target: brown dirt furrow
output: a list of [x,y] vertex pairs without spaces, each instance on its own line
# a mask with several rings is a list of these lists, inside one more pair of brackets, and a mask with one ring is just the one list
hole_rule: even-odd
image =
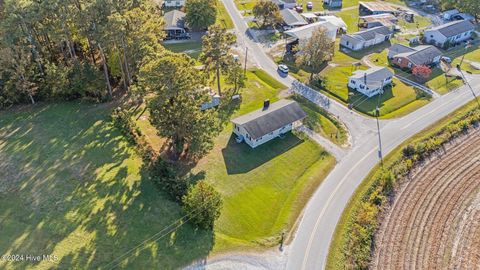
[[[440,175],[444,170],[421,170],[413,180],[408,183],[404,191],[397,199],[397,200],[403,207],[392,212],[399,216],[395,219],[393,231],[397,231],[401,228],[409,228],[405,234],[391,234],[396,237],[387,241],[394,247],[385,250],[390,253],[390,260],[393,260],[393,265],[398,265],[399,260],[400,261],[407,263],[412,259],[409,258],[405,259],[403,255],[405,254],[401,249],[403,244],[411,242],[410,238],[416,239],[416,236],[422,228],[419,224],[410,224],[409,220],[418,221],[420,219],[414,218],[422,210],[417,206],[425,205],[425,201],[431,201],[431,197],[435,196],[435,192],[425,192],[439,186],[438,183],[430,181],[418,181],[415,179],[421,179],[429,177],[432,179],[440,179]],[[462,160],[456,159],[449,155],[445,157],[447,164],[458,164],[462,163]],[[457,148],[453,148],[451,152],[456,153],[462,152],[467,150],[467,146]],[[414,193],[410,192],[410,190],[415,190],[420,191]]]
[[[391,213],[397,213],[400,215],[393,224],[394,228],[393,229],[394,231],[398,229],[398,227],[405,227],[406,225],[405,221],[410,219],[403,216],[406,215],[410,216],[415,214],[417,212],[406,211],[406,209],[412,209],[412,206],[419,205],[425,200],[424,196],[428,196],[428,193],[417,193],[421,196],[412,197],[409,193],[404,191],[411,189],[419,189],[426,190],[430,188],[434,183],[418,181],[414,180],[407,182],[406,186],[398,194],[394,204]],[[395,243],[403,241],[402,237],[409,237],[407,236],[392,234],[388,234],[381,237],[381,243],[388,243],[389,246],[380,250],[380,252],[385,252],[385,255],[391,256],[394,259],[398,258],[397,256],[393,256],[394,253],[398,255],[400,246]],[[443,171],[439,170],[430,170],[428,171],[420,171],[419,175],[420,174],[432,174],[432,177],[435,178]],[[388,223],[391,219],[387,217],[385,220],[386,226],[384,227],[389,227]],[[459,148],[452,150],[455,152],[463,150]],[[403,200],[406,200],[410,203],[399,203]],[[386,239],[388,236],[396,238],[394,239]],[[381,264],[377,264],[382,270]],[[405,196],[409,199],[404,199]],[[457,160],[456,162],[462,162]]]
[[435,229],[435,224],[439,224],[442,220],[441,216],[435,223],[430,221],[436,220],[435,215],[441,210],[452,205],[456,202],[452,196],[442,195],[450,190],[456,190],[458,184],[454,181],[450,181],[460,172],[465,172],[464,164],[465,159],[456,159],[456,163],[450,163],[450,160],[444,160],[444,162],[448,162],[448,166],[443,168],[443,171],[449,173],[429,178],[432,175],[419,175],[420,179],[431,179],[429,188],[421,191],[417,190],[411,195],[420,194],[428,196],[421,196],[425,199],[421,203],[411,206],[416,208],[416,215],[410,216],[408,221],[410,228],[414,228],[414,234],[410,234],[406,241],[407,247],[398,258],[409,266],[414,268],[418,265],[419,270],[426,267],[423,263],[422,243],[426,243],[425,238],[429,237],[431,233],[435,234],[439,233]]
[[419,168],[416,174],[399,188],[393,204],[386,214],[376,236],[372,265],[372,269],[480,269],[480,136],[470,134],[449,147],[448,153],[438,158],[434,157],[426,166]]
[[[431,269],[432,266],[437,266],[442,265],[443,257],[445,253],[439,254],[441,249],[447,246],[448,242],[441,241],[450,230],[450,226],[454,225],[456,221],[453,218],[455,213],[460,210],[457,205],[461,204],[464,199],[464,195],[476,190],[480,185],[480,181],[471,180],[473,181],[458,181],[456,185],[444,191],[437,199],[438,207],[436,207],[436,212],[425,212],[427,217],[426,219],[429,226],[425,226],[425,233],[424,233],[421,241],[419,241],[420,245],[420,255],[417,259],[421,262],[419,267],[425,269]],[[468,170],[468,174],[458,175],[459,179],[470,179],[479,173],[478,171]],[[427,243],[436,243],[436,246],[427,245]],[[456,182],[454,177],[450,182]]]

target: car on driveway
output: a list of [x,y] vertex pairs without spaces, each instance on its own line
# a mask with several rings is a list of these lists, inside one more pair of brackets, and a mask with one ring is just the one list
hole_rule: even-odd
[[307,2],[306,7],[308,10],[314,9],[313,8],[313,3],[311,2]]
[[289,70],[288,66],[284,64],[280,64],[278,67],[278,70],[283,73],[286,74],[288,74]]

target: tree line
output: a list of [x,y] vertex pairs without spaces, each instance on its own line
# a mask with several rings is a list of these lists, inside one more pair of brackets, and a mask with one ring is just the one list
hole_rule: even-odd
[[128,91],[145,57],[163,49],[159,43],[163,36],[163,22],[157,7],[148,1],[106,0],[50,0],[42,1],[20,0],[8,0],[3,3],[0,25],[0,62],[2,66],[0,73],[0,107],[6,107],[14,104],[29,102],[34,104],[38,100],[67,100],[81,97],[102,100],[112,97],[113,88],[120,85]]

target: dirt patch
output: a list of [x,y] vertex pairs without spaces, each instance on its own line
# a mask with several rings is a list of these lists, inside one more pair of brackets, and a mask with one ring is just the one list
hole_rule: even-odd
[[442,156],[435,157],[423,167],[419,169],[411,179],[406,181],[400,188],[392,205],[388,211],[376,236],[375,250],[372,265],[372,269],[475,269],[480,265],[480,190],[480,137],[477,130],[469,135],[453,143]]

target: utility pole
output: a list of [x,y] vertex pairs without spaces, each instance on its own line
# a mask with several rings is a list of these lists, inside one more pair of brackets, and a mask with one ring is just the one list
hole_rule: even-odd
[[[457,65],[457,69],[460,73],[462,77],[462,78],[470,90],[477,103],[479,110],[480,108],[480,102],[478,99],[478,98],[469,82],[465,76],[461,68],[461,66],[463,62],[465,55],[465,53],[462,57],[461,62]],[[465,52],[466,54],[466,50],[472,45],[468,44],[465,47]]]
[[378,95],[376,108],[375,113],[376,117],[377,129],[379,145],[378,155],[382,169],[383,169],[383,161],[382,144],[379,119],[380,114],[379,103],[381,94],[383,94],[384,86],[384,81],[382,81],[381,89],[379,94]]
[[245,57],[244,70],[244,76],[246,76],[247,67],[248,51],[248,47],[246,47]]

